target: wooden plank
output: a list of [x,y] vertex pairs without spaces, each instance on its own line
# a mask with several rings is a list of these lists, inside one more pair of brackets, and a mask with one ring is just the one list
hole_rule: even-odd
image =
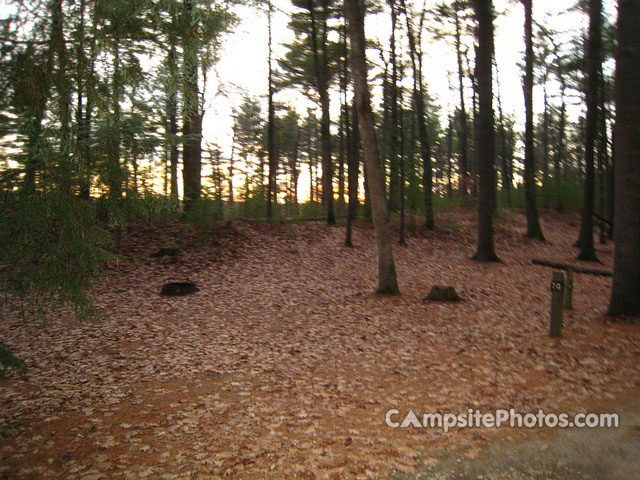
[[560,337],[562,329],[563,306],[564,292],[564,274],[559,271],[554,271],[552,275],[551,290],[552,295],[550,321],[550,331],[549,335],[552,337]]
[[570,268],[575,272],[582,273],[597,275],[608,276],[612,276],[613,274],[612,270],[594,268],[584,267],[578,265],[561,262],[557,262],[543,259],[532,258],[532,263],[544,266],[560,269],[566,270]]

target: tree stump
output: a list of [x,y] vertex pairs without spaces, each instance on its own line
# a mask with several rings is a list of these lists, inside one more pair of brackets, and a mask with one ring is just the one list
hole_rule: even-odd
[[446,286],[434,285],[429,293],[425,299],[429,301],[452,302],[457,302],[462,301],[461,297],[456,293],[455,287],[451,286]]
[[151,253],[151,257],[156,258],[167,256],[171,257],[175,257],[180,255],[182,254],[182,250],[178,247],[162,247],[152,254]]
[[169,278],[163,286],[161,290],[160,295],[167,296],[181,296],[195,293],[199,290],[196,285],[192,280],[188,279]]

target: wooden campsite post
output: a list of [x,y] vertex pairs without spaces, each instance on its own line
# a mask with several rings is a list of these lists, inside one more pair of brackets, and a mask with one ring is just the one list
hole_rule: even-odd
[[551,290],[552,295],[551,308],[550,335],[552,337],[560,337],[562,328],[563,305],[564,297],[564,274],[559,271],[554,271],[552,275]]
[[564,308],[568,309],[572,309],[572,298],[573,276],[573,268],[568,268],[566,272],[566,277],[564,297]]

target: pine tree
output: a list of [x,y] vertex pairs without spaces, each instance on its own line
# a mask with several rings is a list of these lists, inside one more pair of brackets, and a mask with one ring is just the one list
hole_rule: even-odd
[[371,198],[373,219],[378,253],[378,293],[385,294],[399,294],[397,282],[392,244],[388,221],[388,212],[385,199],[383,181],[380,169],[377,144],[374,128],[373,113],[371,107],[369,88],[367,82],[367,69],[365,47],[365,34],[364,29],[365,7],[363,2],[359,0],[345,0],[345,14],[347,18],[350,43],[350,62],[354,85],[355,101],[355,110],[358,116],[358,123],[365,163],[365,173]]
[[493,198],[495,185],[494,162],[495,153],[494,136],[494,126],[492,102],[492,67],[493,45],[493,12],[491,0],[473,0],[478,24],[477,31],[478,42],[476,72],[478,87],[478,117],[475,130],[479,175],[478,227],[478,244],[474,259],[485,262],[499,261],[494,249],[493,230]]
[[612,315],[640,316],[640,216],[638,212],[640,208],[640,144],[637,139],[640,129],[640,91],[637,87],[637,81],[640,76],[640,29],[638,29],[636,19],[640,17],[640,2],[636,0],[620,0],[618,8],[618,42],[616,56],[615,91],[616,114],[615,185],[615,223],[614,240],[615,244],[613,284],[608,313]]

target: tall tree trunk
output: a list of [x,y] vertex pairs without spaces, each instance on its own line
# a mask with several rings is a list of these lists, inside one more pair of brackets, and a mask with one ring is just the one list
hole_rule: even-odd
[[510,160],[508,153],[507,131],[506,130],[504,115],[503,115],[501,90],[500,86],[498,65],[494,55],[493,61],[495,65],[496,73],[496,80],[498,92],[496,96],[497,97],[499,130],[498,128],[500,143],[501,175],[501,187],[502,193],[506,199],[506,204],[508,207],[512,207],[511,196],[511,191]]
[[312,205],[315,201],[314,182],[313,160],[314,154],[314,132],[313,125],[311,119],[311,109],[309,108],[307,118],[307,156],[309,171],[309,180],[310,202]]
[[[333,200],[332,169],[332,150],[331,146],[329,81],[327,43],[328,0],[322,0],[322,30],[319,36],[316,22],[314,0],[308,0],[308,6],[311,22],[311,39],[317,85],[319,92],[321,108],[321,134],[322,156],[322,199],[327,217],[327,223],[331,225],[335,224],[335,218]],[[320,42],[320,48],[317,47]]]
[[398,71],[396,45],[397,12],[395,0],[389,0],[391,11],[390,59],[391,71],[391,76],[389,84],[389,109],[390,113],[389,118],[390,124],[389,133],[390,137],[389,148],[389,207],[390,211],[398,211],[399,207],[399,189],[398,164],[399,144],[398,139],[399,135],[398,90]]
[[556,187],[556,209],[561,211],[564,207],[564,198],[562,190],[562,162],[565,161],[565,144],[566,122],[566,101],[565,99],[566,83],[564,79],[564,72],[560,66],[561,69],[558,74],[561,85],[560,93],[561,97],[561,102],[559,116],[558,133],[554,158],[554,172]]
[[[406,245],[405,236],[405,181],[406,177],[405,168],[406,161],[405,156],[404,116],[403,97],[403,91],[401,86],[398,91],[399,115],[399,123],[398,127],[399,133],[399,143],[400,147],[399,156],[399,185],[400,207],[399,243],[401,245]],[[403,78],[403,69],[400,67],[400,77]]]
[[416,110],[417,119],[418,135],[421,147],[421,155],[423,163],[423,179],[425,210],[425,227],[430,230],[434,230],[435,226],[433,207],[433,182],[432,161],[430,147],[430,143],[426,126],[426,122],[423,81],[418,64],[416,43],[412,27],[405,0],[401,0],[402,9],[406,20],[413,76],[413,93]]
[[595,180],[594,169],[595,143],[598,126],[598,74],[601,62],[602,18],[602,0],[589,0],[589,35],[587,45],[587,56],[586,102],[587,106],[585,148],[585,175],[582,214],[579,242],[580,251],[577,259],[592,261],[597,261],[593,237],[593,224]]
[[358,120],[358,116],[356,113],[356,106],[354,97],[352,108],[347,110],[347,119],[349,122],[349,110],[351,111],[351,124],[349,129],[347,129],[348,159],[348,185],[349,199],[347,217],[345,246],[349,247],[353,247],[352,236],[353,223],[357,216],[357,209],[359,202],[358,197],[360,160],[359,162],[360,142]]
[[184,118],[183,125],[183,169],[184,205],[186,211],[201,195],[201,155],[202,117],[198,77],[199,64],[198,55],[198,42],[197,25],[192,26],[193,0],[184,0],[185,29],[183,33],[185,41],[183,47],[183,82],[184,86],[183,95]]
[[301,128],[298,126],[296,134],[296,140],[294,146],[292,162],[292,179],[293,187],[292,191],[294,208],[297,215],[298,211],[298,188],[299,170],[298,166],[299,148],[301,137]]
[[[598,176],[599,198],[599,214],[603,217],[607,216],[605,209],[606,168],[609,162],[608,153],[607,116],[605,97],[605,78],[601,63],[599,73],[599,113],[599,122],[598,147],[597,151],[598,159]],[[599,240],[601,244],[606,243],[606,238],[604,225],[602,222],[599,233]]]
[[461,27],[457,9],[459,8],[456,3],[454,6],[455,32],[455,43],[458,73],[460,104],[458,124],[458,128],[460,155],[460,169],[459,188],[464,197],[467,195],[468,173],[468,134],[467,117],[465,105],[464,88],[464,72],[462,64],[461,39]]
[[[471,63],[469,57],[468,48],[463,53],[467,73],[471,82],[472,90],[472,123],[474,130],[478,117],[478,91],[477,76],[476,72],[471,70]],[[471,191],[473,199],[478,197],[478,180],[479,174],[478,165],[478,161],[475,143],[475,136],[473,136],[470,148],[471,152],[470,158],[471,162],[469,169],[471,172]],[[477,52],[476,50],[476,61],[477,62]],[[477,63],[474,68],[477,68]],[[477,46],[474,49],[477,50]]]
[[235,152],[235,147],[237,131],[238,127],[236,123],[233,128],[232,141],[231,151],[229,160],[228,177],[228,190],[229,188],[228,200],[231,207],[235,206],[234,205],[234,188],[233,179],[235,172],[235,160],[234,156]]
[[477,20],[477,35],[478,45],[476,61],[476,71],[478,90],[478,116],[475,125],[475,137],[474,148],[477,152],[479,179],[478,217],[478,244],[476,253],[473,259],[486,262],[499,260],[494,251],[493,224],[493,191],[495,187],[494,160],[495,155],[493,110],[492,105],[492,66],[493,44],[493,9],[491,0],[474,0]]
[[340,29],[341,44],[344,51],[344,57],[340,57],[339,66],[340,109],[339,130],[339,150],[338,189],[338,200],[341,209],[344,209],[345,201],[345,158],[348,154],[347,150],[349,149],[347,134],[349,127],[347,96],[348,81],[347,48],[346,27]]
[[[542,146],[542,186],[544,187],[548,186],[549,166],[549,107],[547,89],[547,76],[545,72],[543,79],[544,92],[543,95],[544,105],[542,121],[543,122],[542,129],[541,148]],[[548,207],[548,195],[545,195],[545,207]]]
[[[614,189],[615,155],[616,140],[615,129],[615,123],[612,128],[611,143],[611,158],[606,167],[606,194],[607,218],[614,222],[615,210],[615,193]],[[613,231],[615,227],[615,223],[613,223],[614,228],[610,230],[608,237],[611,241],[613,238]]]
[[453,137],[452,139],[453,128],[453,124],[451,116],[449,116],[448,119],[447,133],[446,137],[447,141],[447,148],[446,153],[447,157],[446,164],[447,190],[447,197],[450,203],[453,197],[452,174],[452,160],[451,162],[452,155]]
[[640,30],[636,22],[640,16],[640,0],[619,0],[617,28],[618,42],[616,56],[615,95],[616,112],[615,143],[615,214],[613,287],[608,311],[610,315],[640,316],[640,214],[640,143],[637,138],[640,127],[640,90],[637,85],[640,74]]
[[274,92],[272,64],[272,14],[273,8],[271,0],[268,3],[268,123],[267,127],[268,145],[268,166],[269,170],[268,175],[267,202],[267,210],[266,214],[268,219],[271,219],[273,215],[272,208],[273,199],[276,194],[276,177],[277,165],[275,141],[275,109],[273,100]]
[[178,129],[177,116],[178,112],[177,97],[177,90],[176,85],[178,81],[177,70],[176,38],[170,33],[169,38],[170,45],[167,59],[170,79],[171,79],[167,94],[167,109],[168,123],[169,145],[170,183],[170,194],[172,200],[177,201],[179,196],[178,189],[178,168],[179,154],[177,141]]
[[527,225],[527,236],[536,240],[545,241],[539,221],[537,208],[536,187],[536,174],[534,142],[533,109],[533,67],[534,59],[532,29],[532,0],[522,0],[525,12],[524,30],[525,44],[525,65],[524,86],[525,108],[525,158],[524,162],[525,206]]
[[348,24],[348,29],[351,45],[350,59],[355,93],[356,111],[359,118],[359,128],[365,160],[365,170],[371,199],[373,218],[378,254],[378,293],[387,294],[399,294],[391,238],[388,220],[388,212],[385,200],[384,187],[378,159],[378,151],[374,128],[373,112],[371,106],[369,88],[367,82],[367,73],[364,24],[365,8],[364,3],[360,0],[345,0],[345,12]]

